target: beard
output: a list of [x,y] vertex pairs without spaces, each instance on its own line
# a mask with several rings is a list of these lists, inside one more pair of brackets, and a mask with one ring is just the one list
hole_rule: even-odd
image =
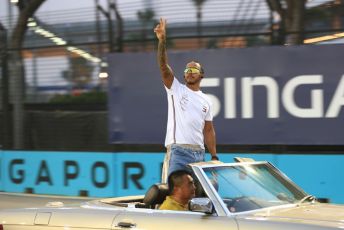
[[199,84],[201,80],[201,77],[197,78],[186,78],[184,79],[186,83],[186,84],[191,85]]

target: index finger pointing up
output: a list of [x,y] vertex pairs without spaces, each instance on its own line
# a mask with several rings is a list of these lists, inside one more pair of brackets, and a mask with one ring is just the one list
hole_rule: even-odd
[[166,26],[166,19],[162,18],[160,18],[160,24],[164,29]]

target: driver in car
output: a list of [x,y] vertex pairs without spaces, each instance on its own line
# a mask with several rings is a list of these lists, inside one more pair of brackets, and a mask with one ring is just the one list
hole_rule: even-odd
[[191,175],[188,171],[184,170],[179,170],[170,174],[168,178],[169,193],[170,195],[166,197],[165,201],[162,204],[159,209],[162,210],[188,211],[188,203],[195,195],[195,189],[196,191],[195,185],[193,179]]

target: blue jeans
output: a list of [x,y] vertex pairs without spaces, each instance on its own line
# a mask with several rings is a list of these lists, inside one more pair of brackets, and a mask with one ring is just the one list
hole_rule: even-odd
[[188,167],[188,164],[197,162],[201,162],[205,160],[205,150],[200,148],[195,148],[186,146],[182,146],[177,144],[172,144],[171,149],[171,157],[170,155],[168,174],[169,175],[173,172],[179,170],[184,170],[188,171],[192,173],[192,171],[190,167]]

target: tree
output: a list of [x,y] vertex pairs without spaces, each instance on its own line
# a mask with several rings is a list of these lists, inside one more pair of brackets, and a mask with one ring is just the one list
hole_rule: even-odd
[[[123,51],[123,20],[119,12],[116,2],[113,0],[108,0],[108,10],[106,10],[99,4],[99,0],[95,0],[95,4],[97,9],[97,28],[98,41],[101,41],[99,14],[98,13],[101,12],[106,18],[108,22],[108,33],[109,47],[109,51],[111,52],[115,51],[112,49],[114,48],[113,43],[113,38],[112,11],[110,10],[113,10],[115,15],[116,21],[116,51],[121,52]],[[100,50],[99,54],[100,56],[102,52]]]
[[201,47],[201,40],[202,30],[201,26],[202,18],[202,12],[203,4],[204,4],[206,0],[192,0],[196,7],[196,11],[197,25],[197,34],[199,38],[198,42],[200,47]]
[[141,39],[143,42],[143,47],[145,50],[146,46],[146,42],[145,41],[147,37],[147,32],[146,30],[149,23],[153,23],[155,22],[154,17],[155,17],[155,13],[152,9],[148,8],[143,11],[138,11],[137,14],[138,19],[141,21],[142,25],[141,35]]
[[25,93],[25,82],[24,67],[23,63],[21,50],[24,39],[24,36],[27,30],[27,23],[29,18],[33,16],[38,9],[44,2],[46,0],[19,0],[17,5],[19,9],[19,13],[17,22],[12,33],[10,37],[9,48],[11,52],[9,56],[9,69],[11,78],[10,81],[13,98],[13,121],[14,149],[24,149],[24,123],[25,113],[24,109]]
[[122,52],[123,50],[123,36],[124,38],[123,29],[123,19],[118,9],[117,4],[113,1],[111,1],[110,6],[113,11],[114,11],[116,20],[116,51],[118,52]]
[[282,44],[286,43],[291,45],[302,44],[304,39],[305,4],[307,0],[282,0],[286,3],[283,5],[281,0],[266,0],[268,5],[273,13],[277,13],[281,19],[279,23],[279,33],[283,33],[282,38],[280,42]]
[[63,78],[69,82],[72,83],[73,87],[78,89],[80,88],[84,88],[92,79],[92,74],[94,67],[90,64],[91,63],[82,57],[73,57],[71,58],[70,59],[70,71],[64,71],[63,74]]

